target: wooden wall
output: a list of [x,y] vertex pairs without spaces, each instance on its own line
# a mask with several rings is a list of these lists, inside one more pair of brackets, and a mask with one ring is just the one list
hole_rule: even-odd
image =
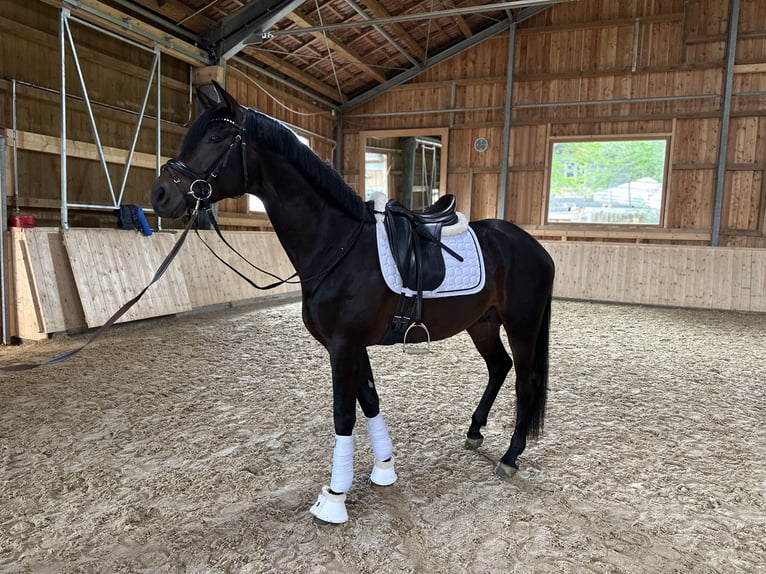
[[[598,240],[706,244],[710,239],[722,112],[729,0],[636,0],[616,2],[609,0],[584,0],[556,5],[518,26],[515,43],[510,169],[504,215],[542,237],[562,238],[573,232]],[[497,216],[502,158],[503,118],[507,79],[508,34],[500,34],[345,114],[344,173],[352,185],[360,178],[358,162],[352,152],[359,144],[357,132],[363,130],[421,127],[450,127],[448,190],[458,196],[459,207],[474,219]],[[544,225],[548,156],[552,137],[637,134],[670,134],[672,147],[664,226],[648,235],[641,229]],[[721,245],[766,248],[766,187],[763,176],[766,165],[766,3],[759,0],[741,0],[721,228]],[[489,149],[481,154],[472,148],[475,138],[488,138]]]
[[[0,8],[0,135],[6,134],[8,147],[17,144],[18,206],[12,188],[8,190],[9,206],[37,216],[40,226],[60,226],[60,86],[59,9],[56,0],[2,0]],[[109,153],[108,168],[117,194],[127,158],[154,55],[70,19],[70,26],[102,144]],[[226,87],[243,103],[284,121],[309,138],[312,146],[323,158],[332,159],[334,122],[329,111],[310,102],[306,97],[232,62],[225,76]],[[71,50],[66,46],[67,134],[68,144],[67,179],[68,198],[70,203],[107,205],[112,202],[97,152]],[[161,55],[161,154],[163,161],[176,153],[182,137],[197,112],[197,103],[189,95],[201,64],[168,52]],[[156,176],[156,82],[153,83],[137,144],[137,154],[129,174],[123,202],[149,207],[149,190]],[[265,218],[247,214],[246,199],[223,202],[221,223],[250,226],[267,224]],[[69,224],[73,227],[114,227],[118,221],[110,211],[72,209]],[[16,83],[16,142],[13,137],[13,79]],[[97,0],[88,0],[88,4],[99,5]],[[8,183],[13,184],[15,179],[9,174]],[[163,227],[173,226],[173,222],[164,222]]]
[[[11,336],[26,340],[44,339],[51,333],[81,330],[100,326],[150,282],[154,273],[178,239],[180,232],[155,233],[147,238],[137,232],[119,230],[72,228],[67,230],[40,227],[32,229],[11,229],[10,247],[12,310]],[[175,314],[205,308],[281,295],[299,294],[299,286],[287,284],[268,291],[256,290],[217,261],[196,235],[192,234],[162,277],[118,322],[123,322]],[[289,277],[295,271],[273,232],[230,232],[227,239],[241,254],[281,277]],[[213,231],[201,231],[201,238],[231,265],[261,286],[273,283],[273,278],[255,271],[246,265],[222,243]]]

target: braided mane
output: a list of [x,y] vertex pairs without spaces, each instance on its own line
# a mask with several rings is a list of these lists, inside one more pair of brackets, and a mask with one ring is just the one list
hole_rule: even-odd
[[246,134],[256,143],[283,157],[294,167],[317,189],[357,219],[373,219],[360,196],[346,183],[332,164],[323,160],[309,147],[301,142],[290,128],[266,114],[246,108],[244,127]]

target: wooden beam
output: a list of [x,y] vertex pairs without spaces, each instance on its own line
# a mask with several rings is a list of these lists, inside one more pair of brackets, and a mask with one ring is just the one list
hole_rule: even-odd
[[[45,135],[22,131],[16,131],[17,149],[59,155],[61,150],[60,137]],[[67,157],[73,157],[91,160],[99,160],[98,148],[95,144],[67,139]],[[129,151],[112,147],[102,146],[106,162],[125,165]],[[131,165],[139,168],[156,169],[156,155],[134,151]],[[9,147],[13,142],[13,129],[5,128],[0,133],[8,139]],[[163,163],[171,158],[161,157],[159,161]]]
[[77,0],[76,4],[66,0],[40,0],[57,8],[67,8],[71,14],[89,22],[96,24],[121,36],[132,39],[144,45],[156,45],[162,52],[195,66],[207,65],[209,61],[208,54],[203,50],[191,44],[171,36],[167,33],[140,20],[108,6],[96,0]]
[[[458,27],[461,31],[465,38],[469,38],[473,36],[473,32],[468,26],[463,16],[458,16],[453,17]],[[448,8],[456,8],[458,7],[453,0],[443,0],[443,4]]]
[[[388,25],[395,33],[396,39],[404,43],[413,55],[421,61],[425,61],[427,55],[425,51],[415,39],[398,23]],[[393,16],[376,0],[363,0],[364,4],[376,18],[387,18]],[[450,7],[455,7],[453,2]]]
[[710,241],[710,230],[685,229],[641,230],[637,229],[629,230],[618,230],[598,228],[588,229],[559,229],[548,226],[522,225],[525,230],[536,237],[559,237],[563,240],[571,238],[616,239],[632,239],[638,242],[645,240],[690,241]]
[[[369,63],[364,61],[362,57],[355,53],[330,33],[324,33],[318,31],[309,33],[314,37],[324,43],[325,37],[331,49],[343,55],[352,64],[362,69],[376,80],[381,83],[385,82],[387,78],[376,69]],[[311,21],[304,15],[296,11],[289,14],[286,18],[301,27],[316,27],[315,23]]]
[[245,47],[244,51],[247,55],[261,62],[282,73],[322,95],[326,96],[333,101],[342,103],[346,99],[339,92],[326,84],[320,81],[313,76],[288,63],[268,52],[249,47]]
[[766,73],[766,63],[754,63],[750,64],[740,64],[734,66],[734,74],[753,73]]

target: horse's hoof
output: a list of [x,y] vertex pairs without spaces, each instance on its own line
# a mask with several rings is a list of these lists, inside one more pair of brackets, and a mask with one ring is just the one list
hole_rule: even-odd
[[466,450],[475,450],[479,448],[483,443],[484,437],[476,438],[472,438],[468,437],[470,438],[466,438],[465,445],[464,445]]
[[389,486],[395,483],[397,476],[394,467],[394,461],[393,457],[385,461],[374,460],[374,465],[370,477],[372,483],[378,486]]
[[509,478],[515,475],[518,469],[519,468],[505,464],[501,462],[498,462],[494,469],[494,474],[501,478]]
[[310,509],[310,513],[315,517],[315,521],[320,524],[341,524],[348,521],[348,516],[345,504],[346,497],[345,493],[336,494],[330,491],[329,486],[324,486],[316,502]]

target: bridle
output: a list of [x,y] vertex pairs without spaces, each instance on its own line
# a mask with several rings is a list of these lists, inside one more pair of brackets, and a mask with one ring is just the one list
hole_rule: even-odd
[[[247,144],[244,138],[246,131],[244,126],[229,118],[222,117],[211,119],[209,123],[216,122],[224,122],[236,127],[237,133],[231,144],[218,157],[206,174],[200,174],[175,157],[161,167],[171,175],[172,180],[182,194],[191,196],[196,202],[191,217],[195,217],[200,209],[205,210],[218,236],[227,247],[252,268],[277,280],[267,286],[259,286],[217,254],[195,229],[197,235],[213,256],[256,289],[267,290],[286,284],[301,284],[323,277],[339,264],[360,237],[366,218],[362,216],[360,223],[347,247],[341,247],[338,253],[322,271],[304,279],[294,280],[298,275],[297,271],[285,279],[283,279],[253,264],[231,245],[224,237],[212,211],[209,200],[212,195],[212,181],[217,178],[220,170],[226,167],[229,157],[236,147],[240,147],[243,175],[243,190],[248,190],[248,173],[246,160]],[[192,180],[186,193],[181,186],[182,180],[178,173]],[[248,108],[244,108],[245,118],[250,111]]]
[[[213,118],[209,123],[218,122],[225,122],[235,127],[238,132],[228,148],[222,152],[213,164],[212,168],[204,175],[198,173],[177,158],[170,159],[161,168],[169,173],[173,182],[184,195],[190,195],[197,203],[197,208],[208,208],[209,200],[212,195],[212,180],[216,179],[220,170],[226,166],[231,154],[238,146],[241,150],[243,177],[243,191],[248,189],[248,176],[246,160],[247,144],[242,136],[246,133],[244,127],[228,117]],[[181,186],[182,180],[178,173],[192,180],[185,194]]]

